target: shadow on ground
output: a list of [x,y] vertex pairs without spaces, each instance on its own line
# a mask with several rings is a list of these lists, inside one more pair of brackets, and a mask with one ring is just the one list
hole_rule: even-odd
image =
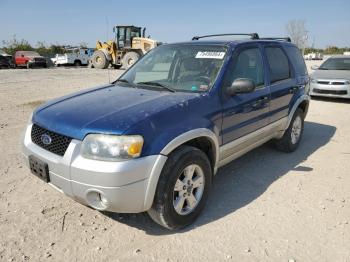
[[336,127],[306,121],[303,137],[300,146],[297,151],[289,154],[280,152],[274,149],[269,143],[250,152],[220,169],[215,177],[213,187],[210,194],[207,206],[194,224],[180,231],[174,232],[163,229],[151,220],[146,213],[138,214],[126,214],[106,213],[107,216],[117,221],[142,230],[151,235],[161,235],[185,232],[219,219],[241,208],[250,203],[263,194],[268,187],[275,181],[286,174],[291,170],[309,172],[313,170],[313,166],[304,166],[303,163],[307,158],[320,148],[326,145],[331,139],[335,133]]

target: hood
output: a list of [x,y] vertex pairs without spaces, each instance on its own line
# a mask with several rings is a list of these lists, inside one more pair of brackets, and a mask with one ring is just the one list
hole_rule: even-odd
[[311,78],[318,79],[343,79],[350,80],[350,70],[316,70],[315,72],[311,74]]
[[75,94],[51,101],[41,106],[34,112],[32,121],[46,129],[77,139],[82,140],[87,134],[92,133],[122,134],[132,126],[165,109],[182,103],[199,95],[195,93],[187,93],[181,92],[171,93],[167,91],[158,91],[119,86],[117,85],[109,85],[83,91]]

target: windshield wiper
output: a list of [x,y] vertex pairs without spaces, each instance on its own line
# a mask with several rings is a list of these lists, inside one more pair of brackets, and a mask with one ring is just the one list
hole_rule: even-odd
[[144,82],[139,82],[136,84],[143,85],[147,85],[154,86],[163,87],[161,88],[166,89],[171,92],[176,92],[176,90],[168,86],[157,82],[150,81],[146,81]]

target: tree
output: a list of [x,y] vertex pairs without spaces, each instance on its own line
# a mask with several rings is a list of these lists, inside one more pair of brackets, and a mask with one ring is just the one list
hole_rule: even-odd
[[32,46],[29,43],[29,42],[23,39],[21,40],[17,40],[16,35],[14,35],[12,40],[6,41],[2,41],[4,51],[9,54],[12,55],[17,51],[21,50],[22,51],[30,51],[34,50]]
[[305,20],[290,20],[286,25],[286,30],[289,37],[291,38],[292,42],[296,44],[300,49],[304,50],[304,49],[306,46],[308,38],[308,32],[306,29],[305,24]]

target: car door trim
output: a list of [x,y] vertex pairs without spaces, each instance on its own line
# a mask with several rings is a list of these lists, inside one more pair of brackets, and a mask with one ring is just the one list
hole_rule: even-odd
[[218,168],[223,166],[227,164],[233,160],[241,156],[247,152],[261,145],[271,139],[279,137],[284,133],[286,125],[288,121],[288,117],[285,117],[255,131],[233,141],[224,145],[219,148],[219,152],[220,157],[219,159]]

